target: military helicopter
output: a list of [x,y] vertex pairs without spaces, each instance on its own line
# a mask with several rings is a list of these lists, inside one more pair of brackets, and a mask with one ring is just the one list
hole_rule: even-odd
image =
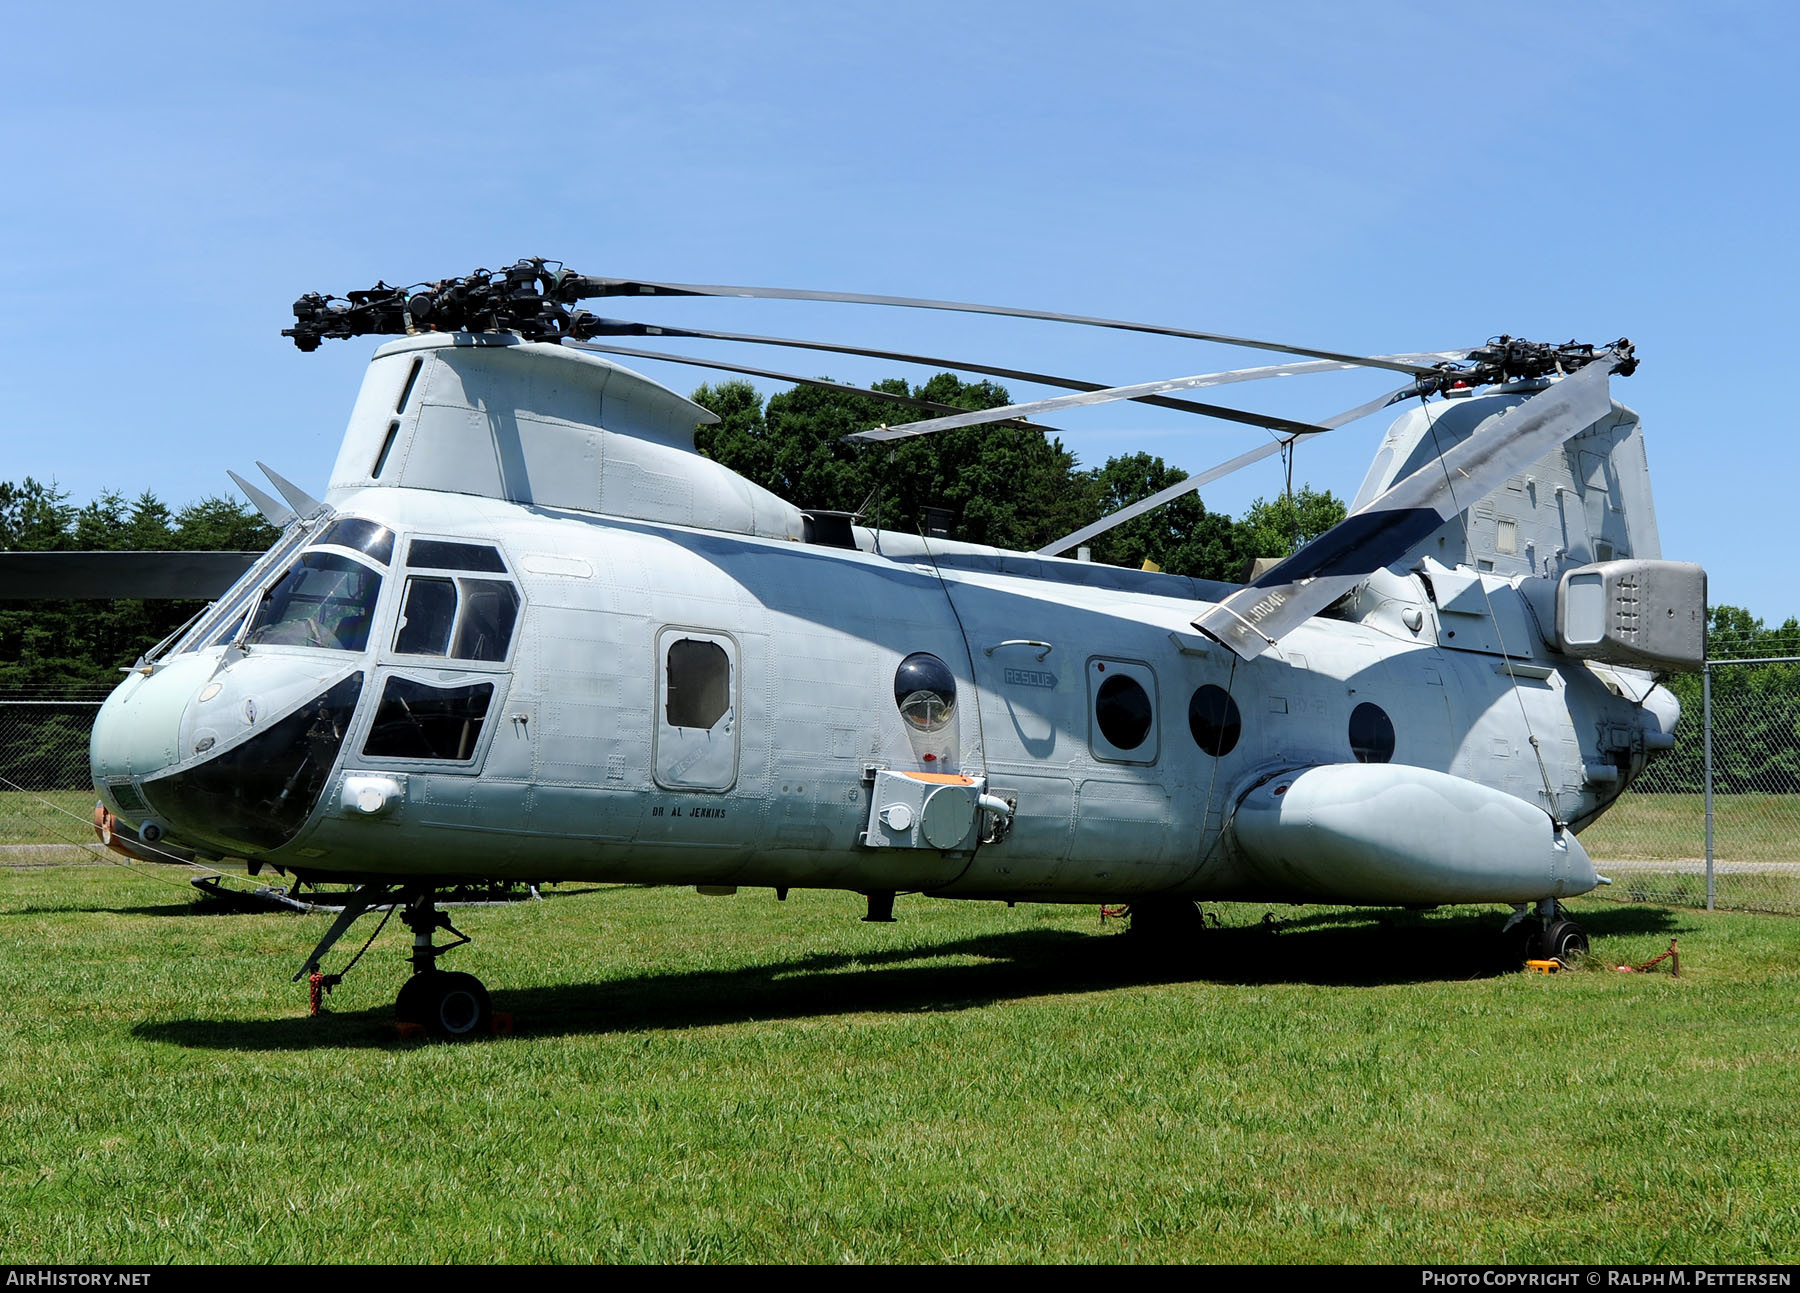
[[[414,939],[397,1015],[446,1038],[487,1032],[493,1007],[481,982],[438,967],[445,890],[480,880],[856,890],[886,920],[897,892],[977,900],[1130,904],[1134,936],[1182,937],[1203,899],[1384,905],[1506,904],[1506,931],[1540,956],[1573,958],[1587,941],[1557,902],[1604,883],[1577,837],[1672,739],[1679,706],[1657,677],[1702,660],[1705,572],[1661,558],[1639,417],[1611,399],[1609,381],[1636,368],[1631,343],[1546,345],[1506,338],[1460,351],[1365,357],[1148,324],[922,299],[583,277],[547,261],[523,261],[498,272],[296,302],[295,344],[381,334],[322,499],[270,472],[280,498],[238,481],[283,533],[190,627],[142,657],[98,714],[90,746],[98,828],[115,847],[143,858],[244,859],[309,882],[354,885],[303,975],[371,908],[399,909]],[[1272,430],[1271,443],[1030,554],[867,527],[845,514],[806,511],[695,452],[692,432],[712,414],[607,355],[648,355],[762,373],[600,341],[630,335],[722,338],[918,360],[1075,389],[1072,395],[864,431],[870,442],[1118,399],[1147,400]],[[1157,333],[1277,351],[1283,363],[1122,387],[875,350],[601,319],[576,303],[613,296],[764,297],[971,311]],[[1059,557],[1130,517],[1304,439],[1404,401],[1344,522],[1240,587]],[[1191,400],[1205,387],[1354,367],[1395,370],[1405,385],[1337,417],[1307,423]]]

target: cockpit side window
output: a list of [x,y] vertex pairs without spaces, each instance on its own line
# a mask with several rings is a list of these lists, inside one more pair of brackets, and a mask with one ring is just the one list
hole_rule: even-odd
[[245,644],[292,645],[358,651],[364,650],[383,577],[376,570],[336,553],[307,551],[265,595],[244,638]]
[[520,602],[518,591],[509,581],[412,575],[407,578],[405,602],[395,636],[394,650],[400,654],[443,656],[464,660],[503,662],[509,652]]

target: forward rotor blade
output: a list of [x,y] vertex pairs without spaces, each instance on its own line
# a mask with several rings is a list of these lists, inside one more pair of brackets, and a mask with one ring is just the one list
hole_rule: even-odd
[[1284,448],[1315,437],[1411,397],[1416,391],[1415,385],[1410,383],[1394,391],[1327,419],[1319,423],[1320,430],[1299,434],[1283,441],[1273,441],[1236,456],[1114,512],[1094,523],[1037,550],[1035,555],[1055,555],[1066,551],[1201,487],[1278,453]]
[[1349,365],[1387,368],[1419,376],[1434,376],[1435,369],[1389,358],[1361,356],[1162,325],[1027,309],[917,298],[822,291],[745,286],[688,284],[572,275],[566,282],[572,299],[614,296],[688,296],[774,299],[880,305],[1027,318],[1163,335],[1338,361]]
[[[771,380],[832,390],[880,401],[940,412],[956,411],[956,406],[933,401],[860,387],[819,378],[812,378],[753,367],[641,349],[565,339],[562,344],[571,348],[632,357],[653,359],[761,377]],[[1000,425],[1023,430],[1063,434],[1058,428],[1011,417],[995,420]],[[844,440],[856,440],[857,436],[844,436]]]
[[[1111,389],[1106,384],[977,362],[835,343],[720,331],[683,328],[585,316],[577,324],[582,339],[598,336],[672,337],[686,339],[719,340],[859,356],[944,369],[964,371],[1080,391]],[[1218,416],[1262,424],[1262,420],[1235,409],[1156,395],[1135,396],[1138,402],[1195,414]],[[1352,369],[1358,366],[1330,360],[1241,370],[1240,380],[1254,380],[1304,373]],[[1393,359],[1457,360],[1466,356],[1466,350],[1424,355],[1386,356]]]
[[[732,340],[755,346],[784,346],[789,349],[813,349],[834,355],[859,355],[863,358],[883,358],[899,364],[911,364],[1007,378],[1016,382],[1031,382],[1038,385],[1057,385],[1068,391],[1105,391],[1107,384],[1014,367],[1002,367],[997,364],[978,364],[964,358],[944,358],[939,355],[915,355],[902,351],[786,337],[766,337],[738,331],[712,331],[705,328],[668,328],[659,324],[587,317],[579,322],[583,339],[590,337],[681,337],[698,340]],[[1140,394],[1138,403],[1153,403],[1162,409],[1205,414],[1219,412],[1217,405],[1180,400],[1157,394]],[[1320,363],[1270,367],[1259,376],[1286,376],[1293,371],[1323,371],[1352,365]]]
[[0,599],[82,600],[87,599],[213,599],[223,593],[263,554],[259,552],[157,551],[33,552],[0,552]]
[[1192,623],[1245,660],[1253,659],[1304,620],[1318,613],[1374,571],[1395,560],[1452,516],[1611,411],[1609,377],[1619,360],[1611,352],[1546,390],[1488,419],[1473,434],[1436,460],[1426,464],[1244,588],[1202,612]]

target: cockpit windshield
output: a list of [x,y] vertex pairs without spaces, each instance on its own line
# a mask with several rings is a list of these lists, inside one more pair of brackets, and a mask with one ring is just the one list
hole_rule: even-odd
[[365,650],[382,580],[380,573],[347,557],[328,552],[308,551],[272,586],[262,600],[243,640],[244,644],[295,645],[357,651]]

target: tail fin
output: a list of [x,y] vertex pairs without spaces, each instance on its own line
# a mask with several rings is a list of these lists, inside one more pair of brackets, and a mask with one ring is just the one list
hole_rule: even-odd
[[[1611,412],[1484,496],[1457,499],[1464,511],[1417,542],[1391,569],[1408,570],[1428,555],[1449,568],[1461,565],[1504,576],[1537,575],[1558,579],[1567,570],[1590,563],[1623,559],[1660,560],[1661,550],[1640,421],[1632,410],[1614,401]],[[1521,403],[1543,383],[1522,381],[1483,395],[1468,395],[1408,411],[1391,425],[1352,506],[1353,511],[1468,436],[1479,423],[1505,405]]]

